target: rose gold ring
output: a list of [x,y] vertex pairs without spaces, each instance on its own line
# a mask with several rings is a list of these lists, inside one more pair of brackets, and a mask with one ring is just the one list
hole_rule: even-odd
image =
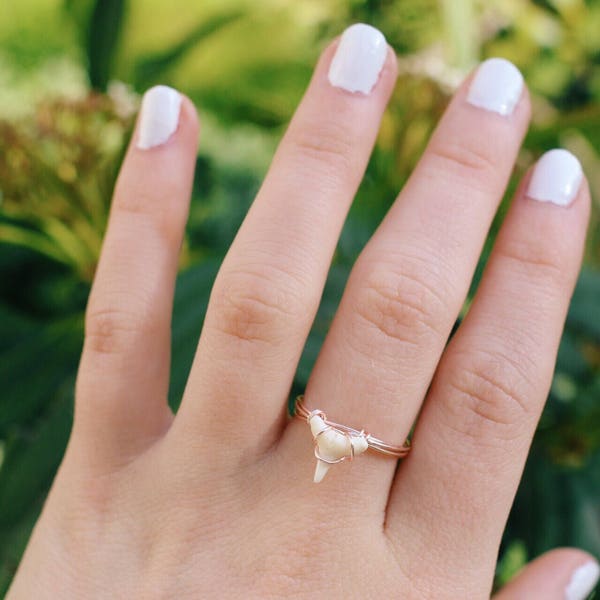
[[324,412],[318,409],[310,410],[304,405],[304,396],[297,396],[295,404],[294,415],[306,421],[312,431],[314,446],[314,453],[317,460],[317,466],[314,479],[316,483],[322,480],[330,466],[348,460],[353,460],[355,456],[369,449],[396,458],[404,458],[410,450],[410,443],[408,439],[401,445],[391,445],[362,430],[358,430],[351,427],[330,421]]

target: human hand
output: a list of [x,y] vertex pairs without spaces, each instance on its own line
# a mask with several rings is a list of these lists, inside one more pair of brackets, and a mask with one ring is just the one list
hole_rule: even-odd
[[[504,60],[488,60],[458,89],[411,178],[356,263],[306,391],[306,406],[326,411],[332,420],[365,430],[390,443],[402,444],[417,418],[410,455],[402,463],[371,451],[331,468],[321,483],[313,484],[312,439],[306,421],[287,419],[286,402],[302,348],[314,317],[340,230],[369,158],[396,75],[395,56],[376,29],[358,25],[325,50],[307,92],[279,148],[264,183],[224,261],[216,281],[182,404],[175,418],[167,405],[172,297],[195,163],[198,126],[193,104],[168,87],[149,91],[115,190],[109,225],[86,315],[86,336],[77,383],[74,427],[67,451],[8,598],[393,598],[489,598],[501,536],[548,389],[568,303],[579,269],[589,209],[589,193],[577,159],[563,150],[546,154],[518,188],[471,308],[452,340],[446,343],[466,295],[486,234],[503,194],[529,120],[530,103],[519,72]],[[541,557],[496,596],[500,599],[532,598],[582,600],[593,586],[599,569],[587,554],[566,548]]]

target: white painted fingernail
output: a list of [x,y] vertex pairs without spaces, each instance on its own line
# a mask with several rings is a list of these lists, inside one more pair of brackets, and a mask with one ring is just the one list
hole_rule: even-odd
[[149,149],[160,145],[166,142],[176,130],[178,126],[181,104],[181,95],[175,89],[165,86],[159,85],[148,90],[144,95],[142,102],[137,147],[141,149]]
[[328,76],[331,85],[352,92],[359,92],[365,94],[369,94],[377,82],[386,59],[388,47],[384,36],[380,31],[369,25],[359,23],[351,26],[345,30],[341,38],[335,54],[330,65]]
[[582,169],[579,160],[571,153],[563,149],[554,149],[545,153],[538,161],[534,169],[527,191],[527,196],[538,201],[549,202],[561,206],[568,206],[574,199],[579,189],[583,175]]
[[570,580],[565,590],[564,596],[565,600],[585,600],[595,587],[600,577],[600,565],[595,561],[592,560],[580,566],[574,571]]
[[512,113],[521,96],[523,87],[523,78],[519,70],[508,60],[501,58],[490,58],[479,65],[468,91],[467,100],[472,105],[507,116]]

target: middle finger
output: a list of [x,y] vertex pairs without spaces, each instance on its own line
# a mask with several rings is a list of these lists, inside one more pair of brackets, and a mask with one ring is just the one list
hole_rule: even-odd
[[[500,59],[491,59],[482,63],[476,73],[460,87],[435,131],[421,160],[393,206],[355,265],[339,308],[307,387],[306,404],[309,409],[322,408],[332,421],[363,429],[387,442],[400,444],[409,432],[429,385],[443,349],[464,300],[491,222],[504,191],[529,120],[530,108],[520,73],[510,62]],[[350,474],[366,486],[392,477],[396,461],[368,455],[356,460],[350,469],[335,466],[326,477],[347,483]],[[304,426],[290,426],[290,452],[294,454],[307,450],[297,437],[310,438]],[[308,478],[311,467],[308,454],[301,462]]]

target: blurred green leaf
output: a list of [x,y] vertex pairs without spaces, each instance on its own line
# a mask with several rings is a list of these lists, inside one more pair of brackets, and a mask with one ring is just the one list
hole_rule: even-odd
[[0,539],[3,530],[12,529],[19,520],[26,516],[29,508],[41,497],[45,496],[62,458],[69,436],[73,414],[72,401],[72,390],[75,379],[67,379],[56,393],[48,393],[47,398],[47,405],[35,425],[26,431],[11,434],[7,439],[4,450],[4,458],[0,470]]
[[102,91],[106,89],[111,76],[113,63],[122,28],[127,3],[126,0],[96,0],[88,27],[87,42],[88,73],[92,88]]
[[2,537],[2,543],[0,546],[0,597],[4,597],[7,591],[25,548],[33,528],[39,516],[44,498],[43,496],[32,502],[31,505],[23,516],[7,527],[0,530],[0,534]]
[[598,343],[600,343],[600,271],[595,271],[584,268],[581,273],[577,284],[571,304],[568,316],[568,325],[575,330],[592,337]]
[[29,318],[25,315],[19,313],[3,303],[0,303],[0,356],[2,356],[5,350],[17,344],[25,337],[35,330],[36,324],[34,320]]
[[559,467],[551,462],[549,457],[535,448],[530,455],[505,534],[505,543],[510,544],[509,540],[519,539],[524,541],[532,558],[555,547],[572,545],[583,549],[597,556],[600,555],[600,506],[597,501],[598,497],[594,492],[600,484],[600,455],[591,456],[583,468]]
[[205,41],[214,33],[219,31],[224,27],[237,20],[245,14],[245,10],[236,9],[231,11],[218,14],[207,19],[196,27],[178,43],[167,50],[156,54],[142,57],[134,67],[134,79],[136,86],[140,89],[145,89],[154,83],[165,79],[165,73],[176,65],[192,48]]
[[526,546],[521,540],[514,540],[508,547],[502,556],[498,564],[497,570],[496,581],[499,586],[505,585],[509,581],[514,578],[525,565],[528,559]]
[[178,277],[174,303],[174,311],[172,327],[172,365],[169,398],[169,402],[175,410],[179,405],[185,386],[196,348],[211,290],[219,265],[219,261],[207,261],[185,271]]
[[584,355],[578,337],[570,328],[565,330],[560,344],[557,361],[557,372],[569,374],[570,378],[582,378],[589,373],[590,366]]
[[[45,326],[27,327],[27,334],[23,330],[17,343],[0,353],[0,380],[3,392],[0,398],[0,437],[4,437],[14,426],[24,426],[36,418],[40,411],[44,409],[48,401],[64,384],[65,379],[72,377],[76,368],[81,346],[80,342],[82,329],[80,320],[68,320]],[[1,325],[0,334],[6,328],[14,330],[14,324]]]
[[309,376],[333,319],[338,304],[343,292],[349,273],[349,265],[339,264],[333,266],[330,270],[320,305],[301,357],[294,382],[297,389],[305,389]]

